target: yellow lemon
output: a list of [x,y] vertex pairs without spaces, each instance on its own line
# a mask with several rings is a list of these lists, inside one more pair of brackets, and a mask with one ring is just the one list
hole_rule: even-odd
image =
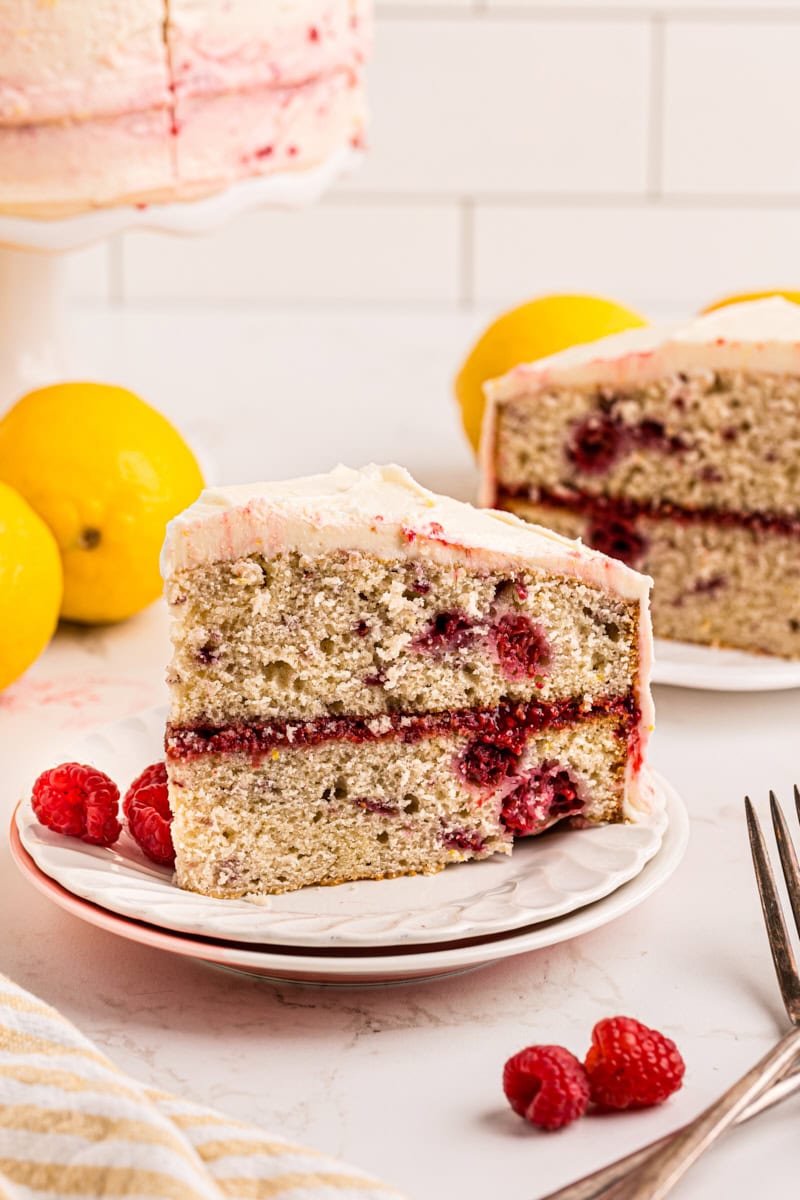
[[466,433],[474,448],[478,447],[484,408],[483,384],[519,364],[541,358],[576,344],[590,342],[607,335],[648,323],[642,317],[612,301],[591,295],[543,295],[501,315],[487,328],[470,352],[455,380],[455,391]]
[[160,594],[159,555],[167,522],[196,498],[204,483],[194,455],[170,422],[127,389],[93,383],[66,383],[35,391],[22,398],[0,422],[0,477],[18,490],[50,528],[60,548],[65,576],[61,616],[78,622],[97,623],[121,620],[141,610]]
[[722,298],[710,304],[701,310],[702,313],[707,313],[735,304],[762,299],[774,296],[779,296],[800,305],[800,292],[788,290],[764,290],[738,294]]
[[56,541],[43,521],[13,488],[0,483],[0,627],[4,631],[0,641],[0,691],[20,676],[40,654],[50,639],[57,623],[62,594],[62,568]]

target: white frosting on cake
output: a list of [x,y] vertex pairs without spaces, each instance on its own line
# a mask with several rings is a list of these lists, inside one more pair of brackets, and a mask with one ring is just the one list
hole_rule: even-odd
[[[419,558],[492,570],[539,569],[580,579],[639,604],[639,736],[644,750],[653,724],[653,708],[649,687],[652,647],[649,604],[651,580],[619,561],[505,512],[477,508],[423,488],[403,467],[370,465],[357,471],[340,465],[328,474],[268,483],[206,489],[198,500],[168,524],[160,568],[166,580],[177,571],[257,553],[267,558],[291,550],[314,555],[336,550],[360,550],[386,558]],[[628,761],[625,811],[629,819],[650,808],[652,789],[648,773]]]
[[231,560],[256,553],[269,557],[285,551],[297,550],[313,554],[339,549],[363,550],[387,557],[423,557],[442,562],[461,562],[476,566],[536,566],[591,582],[630,600],[647,601],[651,581],[620,562],[555,533],[523,521],[510,513],[486,510],[433,493],[416,482],[403,467],[373,465],[357,470],[341,466],[326,474],[279,482],[206,489],[197,502],[169,524],[162,556],[163,576],[208,562]]
[[712,370],[741,369],[764,372],[800,374],[800,306],[779,297],[773,297],[727,306],[683,324],[638,327],[588,343],[575,346],[532,363],[519,365],[502,377],[488,382],[484,388],[490,403],[556,386],[577,386],[605,383],[612,385],[644,383],[661,375],[702,365]]

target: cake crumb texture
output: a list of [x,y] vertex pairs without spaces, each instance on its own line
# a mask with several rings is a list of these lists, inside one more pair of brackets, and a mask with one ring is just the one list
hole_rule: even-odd
[[[590,821],[621,820],[627,753],[626,727],[616,718],[599,718],[566,729],[538,734],[528,740],[513,773],[495,787],[477,787],[463,774],[468,739],[451,735],[409,745],[397,740],[358,746],[336,741],[305,750],[288,749],[257,759],[235,753],[168,762],[178,884],[190,890],[223,897],[284,892],[310,885],[438,871],[449,864],[512,851],[512,833],[504,822],[503,808],[518,787],[545,765],[552,775],[554,763],[568,771],[578,797],[571,814]],[[554,819],[545,804],[540,815],[542,830]]]
[[[743,649],[788,658],[800,658],[800,540],[798,536],[707,521],[678,522],[670,517],[640,516],[620,522],[615,530],[620,550],[635,553],[635,565],[658,581],[651,602],[655,635],[678,640]],[[514,499],[508,503],[518,515],[536,522],[545,522],[566,536],[583,537],[590,545],[597,532],[590,519],[580,512]]]
[[257,556],[177,572],[168,582],[174,652],[169,675],[172,700],[170,719],[174,725],[216,725],[274,717],[310,719],[325,715],[418,712],[497,706],[502,701],[627,694],[635,687],[638,665],[638,607],[590,584],[527,569],[513,575],[398,559],[386,561],[360,552],[343,551],[311,557],[293,551],[267,560]]
[[[701,360],[712,351],[747,361],[771,352],[769,338],[762,344],[694,346],[694,364],[652,378],[653,365],[645,354],[643,367],[636,356],[587,366],[598,378],[576,384],[555,371],[538,379],[538,386],[498,399],[491,428],[492,444],[483,446],[492,467],[484,491],[497,506],[594,547],[653,577],[652,615],[656,636],[797,658],[800,653],[800,375],[751,369],[746,366],[713,369]],[[766,317],[799,323],[798,315],[751,305]]]
[[795,514],[800,512],[800,378],[735,371],[714,371],[699,367],[630,389],[603,384],[576,388],[549,388],[505,402],[498,407],[496,439],[496,471],[498,487],[512,491],[531,487],[560,493],[572,489],[583,493],[648,502],[654,498],[688,508],[711,507],[736,512],[756,511]]

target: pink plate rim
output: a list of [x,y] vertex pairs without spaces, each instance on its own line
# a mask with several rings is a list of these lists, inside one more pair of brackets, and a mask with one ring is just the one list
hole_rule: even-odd
[[523,929],[460,942],[415,947],[349,950],[345,956],[338,950],[299,950],[289,947],[222,942],[196,935],[168,931],[114,913],[75,895],[46,875],[35,863],[22,844],[17,827],[16,808],[11,819],[10,846],[15,863],[31,884],[65,911],[105,931],[149,947],[276,981],[358,986],[370,984],[421,980],[444,976],[554,944],[588,932],[633,909],[666,882],[681,861],[688,842],[689,818],[685,807],[673,788],[666,786],[670,819],[662,848],[636,878],[608,896],[572,914]]

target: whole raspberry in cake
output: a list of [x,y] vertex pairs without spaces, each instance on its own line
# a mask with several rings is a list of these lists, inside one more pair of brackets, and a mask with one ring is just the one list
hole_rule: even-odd
[[474,622],[463,613],[443,611],[437,614],[426,629],[414,640],[413,647],[419,650],[441,653],[447,650],[458,649],[468,644],[472,638]]
[[105,774],[92,766],[69,762],[45,771],[36,779],[32,791],[32,806],[37,819],[44,825],[57,833],[78,838],[91,845],[110,846],[118,839],[121,829],[118,814],[119,791],[115,783]]
[[495,787],[511,774],[517,761],[517,755],[509,748],[486,740],[478,739],[469,743],[459,760],[459,767],[465,781],[478,788]]
[[624,451],[626,437],[624,427],[612,417],[604,412],[589,416],[572,430],[566,449],[567,458],[577,470],[586,474],[603,474],[614,464]]
[[163,762],[157,762],[147,767],[132,783],[124,798],[123,809],[131,834],[147,857],[160,865],[174,865],[175,855],[171,834],[172,815],[169,804],[166,766]]
[[511,679],[533,678],[547,668],[550,658],[550,650],[543,632],[527,617],[521,614],[507,614],[502,617],[491,627],[490,638],[500,664],[506,676]]
[[503,801],[502,818],[504,825],[515,834],[523,836],[537,832],[553,821],[579,812],[582,806],[576,783],[568,770],[557,763],[547,761],[526,776]]
[[503,1068],[503,1090],[513,1110],[530,1123],[548,1130],[560,1129],[584,1114],[588,1106],[590,1097],[589,1085],[584,1068],[578,1059],[563,1047],[551,1045],[527,1047],[509,1059]]
[[593,1101],[601,1107],[608,1109],[636,1109],[660,1104],[681,1087],[685,1071],[685,1065],[674,1041],[630,1017],[618,1016],[599,1021],[592,1031],[592,1045],[584,1061]]

